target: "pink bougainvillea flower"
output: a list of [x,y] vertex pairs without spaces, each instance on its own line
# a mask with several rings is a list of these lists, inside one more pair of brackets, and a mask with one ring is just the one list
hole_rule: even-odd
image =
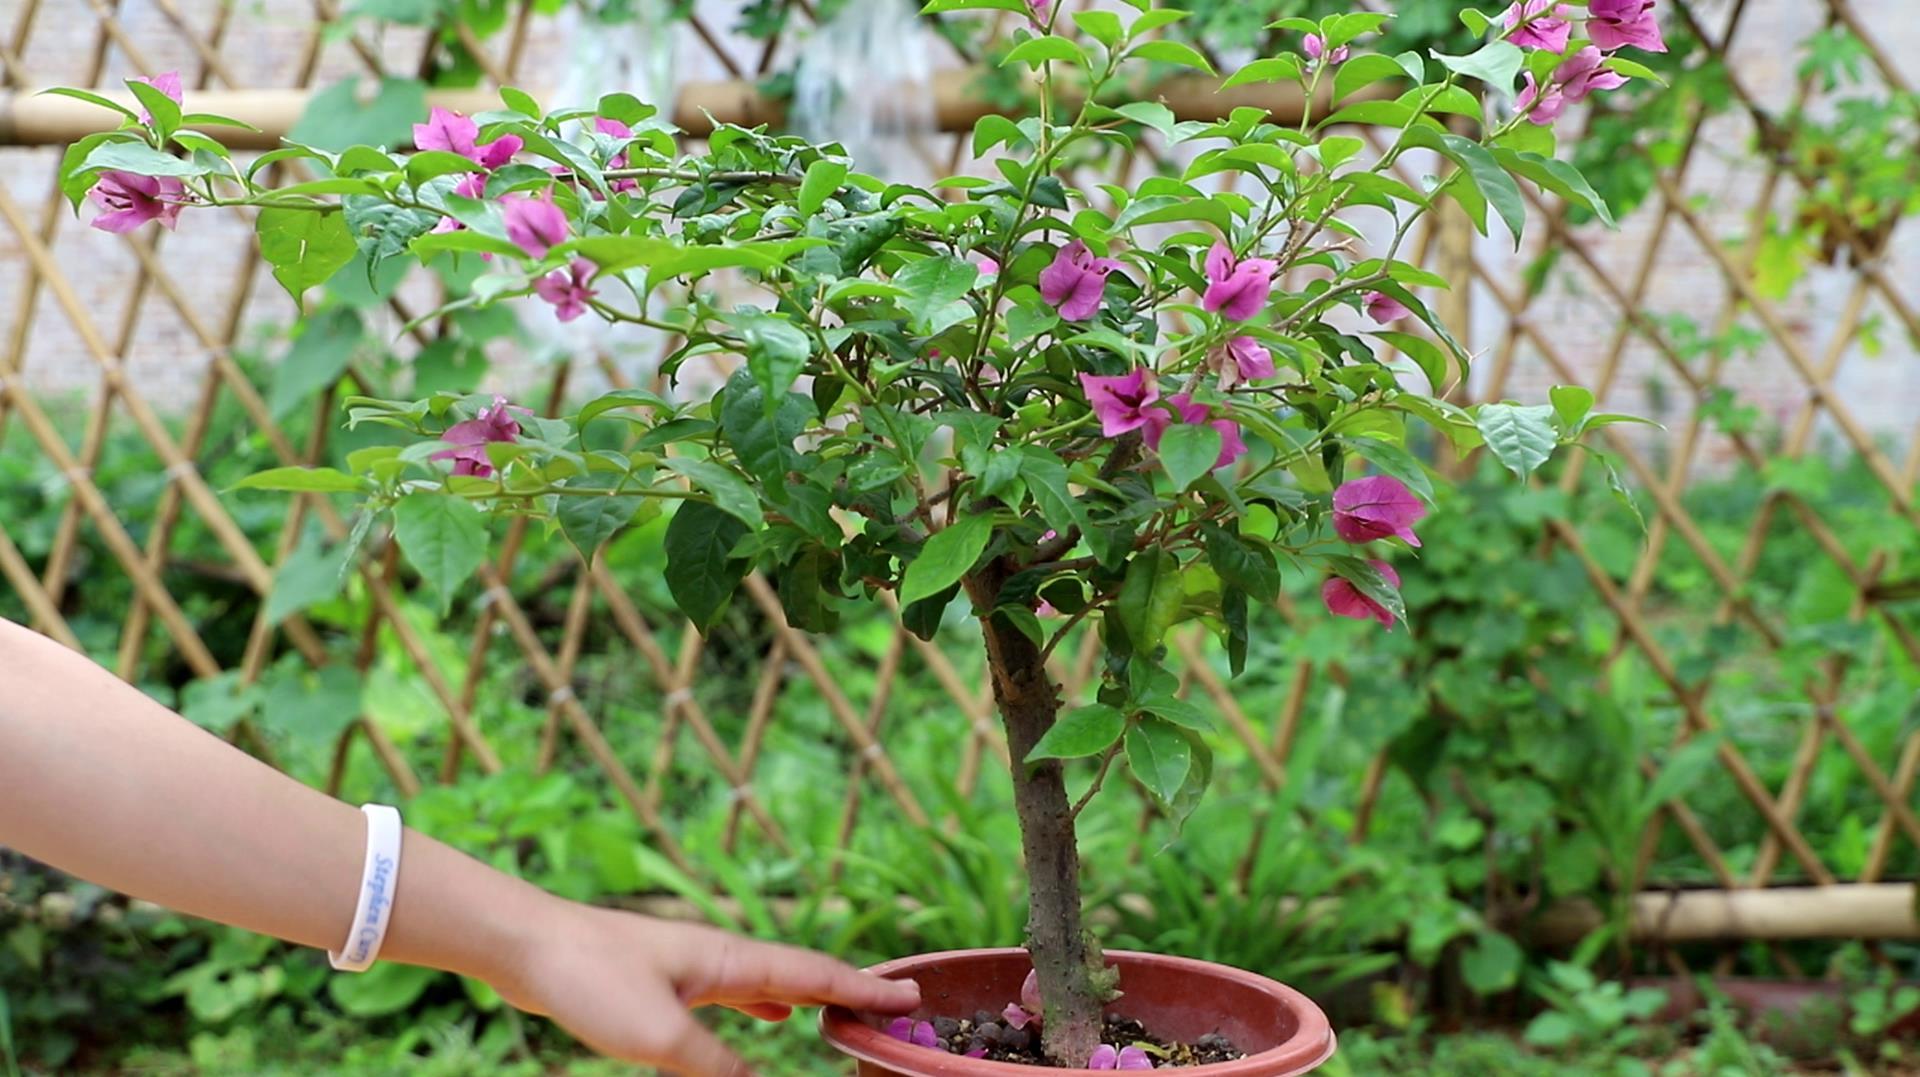
[[500,202],[507,238],[533,257],[543,257],[551,247],[566,240],[569,235],[568,222],[565,213],[553,203],[550,189],[538,198],[510,195],[501,198]]
[[[632,138],[632,130],[627,124],[611,118],[599,117],[595,120],[596,131],[614,138],[627,139]],[[609,181],[609,188],[617,192],[630,192],[639,189],[639,180],[633,177],[622,177]],[[606,166],[609,171],[627,168],[629,164],[627,152],[623,150],[609,159]]]
[[1578,103],[1594,92],[1616,88],[1628,82],[1625,77],[1602,66],[1607,58],[1596,48],[1590,45],[1581,49],[1555,67],[1548,85],[1542,90],[1531,72],[1525,73],[1523,87],[1516,100],[1516,108],[1532,122],[1538,125],[1549,125],[1562,115],[1568,105]]
[[[127,80],[148,85],[158,90],[177,105],[183,102],[183,85],[179,71],[168,71],[152,77],[137,77]],[[141,124],[150,126],[152,119],[147,108],[143,107],[139,110],[138,118]]]
[[503,396],[495,396],[491,406],[480,409],[474,419],[455,424],[441,435],[441,440],[454,447],[431,454],[431,459],[449,459],[453,461],[453,474],[486,477],[493,474],[492,463],[486,452],[486,445],[498,442],[512,443],[518,440],[521,428],[514,414],[529,415],[529,409],[510,404]]
[[1113,259],[1093,257],[1083,241],[1075,240],[1059,250],[1051,264],[1039,274],[1038,282],[1042,298],[1056,309],[1061,317],[1069,321],[1080,321],[1091,317],[1099,308],[1107,276],[1121,265]]
[[1650,52],[1667,52],[1657,17],[1654,13],[1655,0],[1591,0],[1586,27],[1588,35],[1595,47],[1609,51],[1623,47],[1631,47]]
[[1234,365],[1241,380],[1250,381],[1275,377],[1276,371],[1270,352],[1254,338],[1245,334],[1232,337],[1227,341],[1226,350]]
[[1261,258],[1236,259],[1226,244],[1217,242],[1206,257],[1205,272],[1209,283],[1203,296],[1203,308],[1211,312],[1221,312],[1230,320],[1243,321],[1253,317],[1265,306],[1271,291],[1273,276],[1279,266],[1273,260]]
[[[1375,620],[1390,630],[1396,622],[1393,614],[1384,607],[1366,596],[1346,578],[1336,576],[1324,582],[1322,588],[1322,599],[1329,612],[1337,616],[1366,620]],[[1369,562],[1389,584],[1397,588],[1401,582],[1396,572],[1385,562],[1376,560]]]
[[1569,44],[1572,29],[1568,20],[1573,11],[1558,0],[1515,0],[1502,17],[1503,25],[1512,32],[1507,39],[1510,43],[1523,48],[1540,48],[1556,54],[1564,52]]
[[1330,66],[1341,63],[1349,58],[1350,50],[1348,46],[1343,45],[1327,51],[1323,37],[1316,33],[1309,33],[1304,36],[1303,47],[1307,55],[1314,60],[1323,61]]
[[[1207,405],[1194,401],[1190,393],[1181,393],[1168,398],[1166,403],[1170,405],[1181,423],[1190,425],[1204,423],[1211,425],[1220,436],[1222,448],[1212,469],[1216,470],[1230,465],[1248,450],[1237,423],[1227,418],[1212,419],[1212,410]],[[1143,438],[1150,448],[1157,450],[1164,433],[1175,422],[1165,408],[1155,408],[1148,415],[1143,431]]]
[[103,211],[92,220],[91,227],[118,234],[128,233],[149,221],[158,221],[164,228],[173,229],[186,197],[182,182],[176,177],[150,177],[122,171],[104,171],[89,192],[89,198]]
[[1118,1049],[1106,1044],[1100,1044],[1089,1058],[1086,1068],[1092,1070],[1149,1070],[1155,1068],[1149,1056],[1140,1047],[1131,1045]]
[[1383,292],[1371,291],[1363,296],[1365,310],[1369,317],[1381,324],[1389,324],[1412,316],[1411,310],[1399,301]]
[[[1038,1021],[1043,1010],[1043,1004],[1038,981],[1037,970],[1030,970],[1020,987],[1019,1004],[1032,1014],[1034,1020]],[[1043,538],[1055,538],[1055,533],[1050,530]]]
[[[452,190],[455,195],[475,200],[481,200],[485,198],[486,175],[482,173],[468,173],[462,177]],[[451,216],[444,216],[432,230],[436,233],[441,233],[461,230],[465,227],[459,220]],[[492,257],[483,252],[483,257]]]
[[1516,98],[1516,110],[1530,122],[1540,126],[1551,126],[1564,112],[1568,102],[1560,84],[1550,83],[1542,90],[1531,71],[1523,74],[1523,85]]
[[478,128],[471,118],[437,106],[431,109],[427,123],[412,125],[415,149],[444,151],[466,157],[490,171],[507,163],[523,146],[519,136],[507,135],[485,144],[477,144]]
[[1384,292],[1367,292],[1361,299],[1367,308],[1367,317],[1381,324],[1395,323],[1401,319],[1410,319],[1414,315],[1400,299],[1393,298]]
[[973,261],[982,279],[988,279],[998,275],[1001,268],[999,262],[986,254],[982,253],[974,256]]
[[1394,537],[1401,538],[1411,546],[1418,547],[1422,545],[1412,526],[1427,514],[1426,506],[1400,481],[1390,476],[1377,475],[1342,483],[1333,496],[1333,527],[1340,538],[1353,544]]
[[1626,77],[1603,66],[1606,58],[1597,47],[1590,45],[1583,48],[1556,66],[1552,78],[1560,84],[1568,102],[1578,103],[1594,92],[1617,88],[1626,84]]
[[887,1027],[886,1032],[892,1037],[918,1046],[942,1050],[947,1050],[931,1023],[926,1021],[915,1021],[910,1018],[902,1017],[894,1020]]
[[1146,368],[1137,368],[1129,374],[1122,376],[1100,376],[1081,373],[1079,379],[1088,398],[1089,405],[1101,423],[1103,436],[1111,438],[1147,426],[1160,411],[1151,407],[1159,398],[1157,385]]
[[1049,19],[1052,8],[1052,0],[1027,0],[1030,23],[1036,29],[1042,29]]
[[[1016,1029],[1023,1029],[1029,1024],[1035,1021],[1036,1017],[1017,1003],[1009,1003],[1001,1015],[1003,1022]],[[1038,614],[1039,616],[1046,617],[1058,616],[1058,611],[1042,600]]]
[[587,284],[598,267],[584,259],[575,257],[568,267],[548,273],[535,282],[534,289],[539,296],[554,306],[557,318],[562,322],[572,321],[587,311],[587,302],[596,294]]

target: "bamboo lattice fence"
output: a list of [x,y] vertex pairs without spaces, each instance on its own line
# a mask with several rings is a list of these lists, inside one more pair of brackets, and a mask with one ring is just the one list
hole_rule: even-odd
[[[316,666],[340,660],[317,626],[298,614],[275,626],[257,606],[238,655],[219,655],[167,587],[187,523],[210,533],[234,578],[262,597],[312,520],[337,539],[350,524],[325,496],[292,498],[272,549],[261,550],[234,520],[235,505],[202,477],[214,409],[236,404],[282,464],[322,461],[335,401],[319,401],[319,435],[297,443],[235,355],[254,308],[277,302],[238,226],[224,249],[171,256],[187,239],[149,231],[112,239],[86,233],[52,182],[57,153],[0,148],[0,157],[38,153],[45,181],[34,189],[0,185],[0,437],[28,440],[63,478],[70,495],[49,550],[31,559],[0,519],[0,574],[39,630],[78,648],[64,611],[84,533],[104,544],[113,563],[87,569],[125,573],[136,591],[118,634],[117,672],[136,681],[159,648],[203,678],[231,669],[251,684],[286,647]],[[1711,542],[1680,498],[1712,445],[1753,469],[1813,451],[1823,428],[1866,464],[1893,514],[1919,529],[1920,436],[1890,444],[1838,386],[1870,320],[1884,320],[1920,341],[1920,285],[1889,270],[1879,241],[1853,235],[1838,318],[1825,340],[1756,283],[1757,238],[1726,244],[1727,209],[1700,199],[1702,108],[1679,153],[1649,164],[1656,188],[1626,229],[1631,246],[1570,222],[1563,206],[1535,197],[1535,231],[1613,328],[1598,354],[1571,354],[1547,304],[1545,276],[1527,276],[1443,215],[1422,241],[1472,285],[1446,300],[1449,318],[1486,360],[1471,393],[1499,399],[1535,369],[1634,411],[1633,357],[1650,362],[1699,402],[1736,375],[1724,358],[1691,359],[1655,315],[1662,262],[1682,256],[1707,266],[1698,308],[1758,324],[1791,385],[1784,443],[1775,451],[1748,433],[1716,433],[1702,410],[1684,416],[1659,443],[1620,435],[1610,440],[1651,510],[1646,545],[1623,576],[1589,550],[1578,519],[1550,520],[1551,543],[1574,554],[1617,625],[1616,658],[1647,663],[1684,720],[1681,737],[1721,730],[1727,689],[1681,668],[1649,621],[1654,566],[1675,547],[1698,559],[1751,657],[1764,662],[1793,632],[1790,612],[1761,604],[1745,586],[1771,537],[1788,528],[1808,536],[1853,587],[1852,619],[1881,625],[1907,662],[1920,664],[1920,625],[1897,543],[1867,549],[1790,489],[1771,490],[1733,555]],[[1006,761],[1006,749],[972,662],[897,629],[859,689],[824,657],[820,641],[787,627],[771,587],[753,578],[744,599],[766,622],[751,659],[753,692],[744,722],[719,721],[694,691],[704,676],[727,675],[688,625],[651,622],[604,565],[571,564],[546,592],[566,597],[558,625],[541,621],[513,586],[526,535],[516,521],[487,569],[464,664],[435,653],[413,617],[390,544],[355,568],[371,605],[357,657],[363,671],[379,635],[394,641],[418,668],[442,717],[443,766],[423,774],[373,720],[357,720],[336,750],[335,782],[351,752],[372,752],[401,794],[505,765],[491,735],[476,719],[476,692],[491,655],[525,663],[549,714],[538,765],[586,759],[667,859],[700,876],[665,801],[669,772],[692,762],[730,790],[737,806],[724,844],[751,839],[785,852],[801,843],[754,787],[765,741],[793,685],[810,685],[843,735],[843,841],[875,811],[929,824],[940,815],[927,791],[904,779],[889,752],[891,693],[908,670],[927,672],[945,689],[968,731],[952,779],[963,795]],[[272,33],[298,42],[276,85],[253,82],[240,62],[261,33],[234,4],[179,0],[10,0],[0,21],[1,133],[48,141],[72,133],[24,92],[59,80],[116,89],[119,76],[157,73],[183,53],[187,87],[284,114],[329,71],[383,75],[422,67],[448,45],[438,33],[408,39],[421,54],[402,57],[394,40],[328,32],[334,0],[270,4]],[[1910,727],[1893,753],[1872,751],[1851,729],[1841,690],[1849,659],[1836,654],[1808,684],[1786,781],[1769,785],[1736,735],[1719,740],[1718,761],[1750,810],[1761,854],[1738,871],[1681,794],[1662,809],[1645,846],[1676,827],[1722,889],[1883,884],[1902,847],[1920,848],[1920,731]],[[1211,702],[1265,789],[1279,789],[1313,686],[1346,677],[1338,663],[1299,663],[1281,708],[1252,714],[1206,658],[1204,637],[1179,638],[1187,690]],[[1815,768],[1838,754],[1883,806],[1863,866],[1845,878],[1795,824]],[[575,669],[588,651],[621,651],[637,661],[658,716],[639,755],[621,748],[576,688]],[[728,83],[707,83],[682,97],[745,120],[766,114],[750,83],[768,72],[783,45],[743,47],[697,8],[690,30]],[[143,534],[93,480],[113,430],[133,428],[167,466]],[[64,430],[24,362],[46,335],[72,341],[95,381],[84,429]],[[506,31],[483,43],[462,25],[450,32],[493,86],[541,81],[528,64],[544,17],[515,2]],[[1721,58],[1766,27],[1759,2],[1681,0],[1673,12]],[[182,418],[155,404],[139,374],[169,357],[156,353],[149,331],[207,356]],[[1737,60],[1728,64],[1735,126],[1760,137],[1820,91],[1811,75],[1800,77],[1786,111],[1750,83]],[[1847,891],[1869,904],[1832,930],[1918,935],[1909,888],[1881,886]],[[1783,193],[1819,182],[1807,165],[1778,155],[1745,196],[1743,237],[1758,237]],[[1911,86],[1847,0],[1829,0],[1822,16],[1866,41],[1875,77],[1904,94]],[[607,357],[578,357],[547,372],[546,398],[563,399],[571,379],[626,377]],[[922,140],[933,170],[956,171],[964,160],[965,134],[938,132]],[[1354,814],[1363,830],[1389,770],[1384,753],[1360,780]],[[35,42],[58,32],[85,70],[36,68]],[[942,81],[941,128],[967,125],[964,82]],[[1059,664],[1070,690],[1091,676],[1091,650]],[[1127,166],[1136,179],[1157,165],[1150,147]],[[411,322],[421,300],[395,298],[396,320]],[[116,282],[107,303],[93,282],[105,265]],[[1664,930],[1656,910],[1640,909],[1645,935]],[[980,58],[955,54],[942,64],[960,68]],[[1583,468],[1577,462],[1561,479],[1571,490]]]

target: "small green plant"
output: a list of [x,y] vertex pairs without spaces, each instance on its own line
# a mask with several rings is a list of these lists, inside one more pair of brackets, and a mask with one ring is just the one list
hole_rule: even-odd
[[1645,1035],[1637,1025],[1659,1011],[1667,1002],[1666,992],[1655,988],[1627,988],[1617,981],[1598,979],[1588,968],[1570,962],[1550,961],[1543,973],[1530,977],[1529,987],[1551,1007],[1531,1020],[1523,1036],[1530,1045],[1556,1051],[1581,1051],[1624,1061]]

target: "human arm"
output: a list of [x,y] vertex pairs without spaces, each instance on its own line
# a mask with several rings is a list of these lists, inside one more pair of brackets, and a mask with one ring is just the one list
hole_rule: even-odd
[[[339,947],[348,935],[361,874],[367,824],[359,811],[277,772],[179,717],[82,657],[22,627],[0,619],[0,843],[82,878],[181,911],[317,948]],[[912,1008],[918,991],[861,974],[823,955],[565,901],[409,829],[382,958],[481,978],[522,1009],[550,1016],[601,1053],[701,1077],[748,1072],[687,1010],[716,1003],[777,1019],[791,1006],[832,1002],[888,1012]]]

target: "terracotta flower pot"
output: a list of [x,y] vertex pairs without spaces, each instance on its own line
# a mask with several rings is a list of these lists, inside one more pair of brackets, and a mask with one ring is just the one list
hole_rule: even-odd
[[[1108,952],[1109,964],[1120,968],[1122,997],[1112,1009],[1141,1022],[1156,1035],[1188,1042],[1218,1031],[1249,1055],[1241,1060],[1169,1070],[1194,1077],[1290,1077],[1312,1071],[1334,1054],[1335,1037],[1323,1012],[1301,992],[1252,973],[1199,960],[1132,952]],[[984,1010],[997,1013],[1015,999],[1031,965],[1022,949],[983,949],[919,955],[882,964],[870,970],[887,978],[915,980],[922,989],[922,1007],[915,1018],[958,1017]],[[1049,1069],[965,1057],[907,1043],[886,1035],[880,1019],[831,1006],[822,1013],[823,1036],[839,1051],[858,1060],[858,1077],[1002,1077],[1087,1074],[1098,1071]]]

